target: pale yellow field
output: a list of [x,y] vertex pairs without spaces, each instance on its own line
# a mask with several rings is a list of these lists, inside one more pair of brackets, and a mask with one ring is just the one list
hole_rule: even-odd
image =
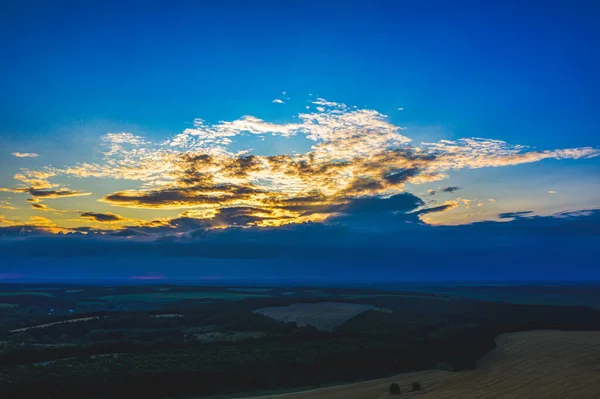
[[[497,339],[497,348],[480,360],[477,370],[463,372],[429,371],[409,373],[383,379],[282,395],[265,396],[252,399],[377,399],[390,398],[449,399],[489,399],[493,398],[538,399],[600,399],[600,332],[579,332],[545,331],[541,330],[501,335]],[[388,395],[387,391],[391,382],[400,383],[402,391],[400,396]],[[410,392],[411,381],[421,381],[424,391]]]

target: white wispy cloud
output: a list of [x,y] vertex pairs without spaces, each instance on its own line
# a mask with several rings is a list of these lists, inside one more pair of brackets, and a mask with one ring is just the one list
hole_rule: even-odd
[[30,158],[37,157],[40,155],[36,153],[28,153],[14,152],[10,155],[12,155],[18,158]]
[[280,99],[275,99],[272,101],[273,103],[284,104],[284,101]]

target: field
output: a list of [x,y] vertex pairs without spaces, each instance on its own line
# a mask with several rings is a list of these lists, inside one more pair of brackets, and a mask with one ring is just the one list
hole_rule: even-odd
[[331,302],[321,302],[319,303],[299,304],[277,307],[270,307],[258,309],[255,312],[286,323],[291,322],[295,322],[299,327],[310,325],[322,331],[331,331],[337,326],[342,324],[351,318],[363,312],[375,308],[371,305]]
[[230,292],[159,292],[157,293],[127,294],[107,296],[103,296],[96,298],[98,299],[110,301],[129,301],[152,302],[170,302],[174,301],[202,299],[228,300],[232,301],[248,299],[248,298],[267,297],[269,295]]
[[[340,386],[311,390],[303,392],[256,397],[252,399],[280,398],[285,399],[378,399],[396,397],[388,394],[389,384],[398,383],[401,387],[401,398],[436,399],[478,399],[523,398],[549,399],[564,398],[597,398],[600,394],[600,332],[529,331],[525,332],[500,335],[497,339],[497,348],[485,356],[480,362],[476,371],[452,372],[435,370],[402,374],[394,377]],[[420,381],[424,390],[412,392],[410,387],[413,381]]]
[[451,299],[450,297],[440,296],[425,295],[425,294],[421,295],[417,294],[355,294],[353,295],[345,295],[344,297],[349,300],[354,299],[374,298],[387,297],[393,297],[416,298],[425,299],[440,300],[447,300]]
[[55,296],[51,293],[47,292],[35,291],[26,290],[22,291],[18,291],[0,292],[0,297],[13,296],[37,296],[47,297],[51,297]]
[[[467,298],[450,291],[463,290],[472,295],[496,297],[505,292],[505,287],[462,287],[399,289],[377,289],[372,287],[248,286],[207,286],[151,284],[103,286],[47,283],[43,285],[27,284],[0,284],[0,311],[0,393],[13,399],[105,397],[115,399],[213,398],[252,397],[277,394],[271,398],[335,398],[386,399],[390,381],[401,383],[404,397],[435,398],[545,398],[531,393],[541,386],[564,397],[586,398],[584,390],[598,388],[591,379],[598,377],[598,333],[562,333],[537,331],[530,334],[510,334],[527,330],[600,331],[600,310],[582,306],[524,305]],[[514,286],[525,303],[534,298],[543,302],[548,295],[566,295],[565,305],[575,300],[594,302],[599,287],[578,287]],[[413,393],[407,391],[415,379],[423,384],[425,390]],[[500,334],[498,351],[491,352]],[[567,390],[580,396],[568,396]]]
[[597,285],[593,284],[588,285],[562,284],[556,283],[544,285],[522,284],[517,285],[513,284],[456,284],[421,286],[412,286],[408,289],[427,293],[444,294],[449,296],[470,298],[480,300],[524,304],[536,304],[570,306],[589,306],[600,309],[600,291]]

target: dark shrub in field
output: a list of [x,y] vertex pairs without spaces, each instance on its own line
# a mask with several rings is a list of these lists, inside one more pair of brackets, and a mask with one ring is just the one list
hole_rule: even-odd
[[391,395],[400,395],[400,388],[399,384],[395,383],[393,383],[390,385],[389,392]]
[[413,391],[418,391],[422,389],[422,386],[420,382],[412,382],[411,386]]

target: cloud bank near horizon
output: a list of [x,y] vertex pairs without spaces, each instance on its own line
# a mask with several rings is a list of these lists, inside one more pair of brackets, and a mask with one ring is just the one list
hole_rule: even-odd
[[[307,108],[316,110],[298,114],[293,123],[274,123],[252,116],[212,124],[200,119],[195,120],[193,126],[166,140],[156,141],[127,132],[106,134],[102,139],[101,160],[61,166],[47,166],[37,169],[21,168],[13,177],[20,183],[16,186],[0,188],[2,192],[27,195],[32,209],[47,213],[48,217],[33,216],[26,220],[0,215],[0,226],[32,228],[39,232],[59,233],[113,230],[125,235],[132,231],[157,231],[174,232],[183,219],[203,228],[223,228],[239,226],[271,227],[309,222],[338,223],[358,220],[363,204],[389,204],[406,194],[407,184],[416,185],[445,180],[453,171],[519,165],[549,159],[572,159],[591,158],[600,155],[600,149],[589,147],[547,150],[536,150],[494,139],[468,138],[427,143],[414,143],[402,127],[392,124],[384,114],[318,98]],[[311,143],[310,150],[302,153],[256,154],[251,148],[234,151],[231,146],[239,139],[253,137],[268,140],[272,135],[286,138],[301,137]],[[79,217],[67,215],[62,210],[48,207],[43,201],[92,195],[100,203],[114,208],[143,210],[149,218],[135,219],[96,209],[75,210]],[[131,184],[131,188],[118,190],[99,196],[89,191],[62,187],[66,180],[70,186],[77,186],[82,179],[107,179]],[[462,200],[450,200],[432,207],[415,196],[411,204],[411,211],[419,215],[450,210],[460,205]],[[178,217],[152,218],[152,212],[165,210],[178,211]],[[461,188],[451,186],[439,189],[438,193],[453,193]],[[403,213],[407,209],[400,207],[392,212]]]

